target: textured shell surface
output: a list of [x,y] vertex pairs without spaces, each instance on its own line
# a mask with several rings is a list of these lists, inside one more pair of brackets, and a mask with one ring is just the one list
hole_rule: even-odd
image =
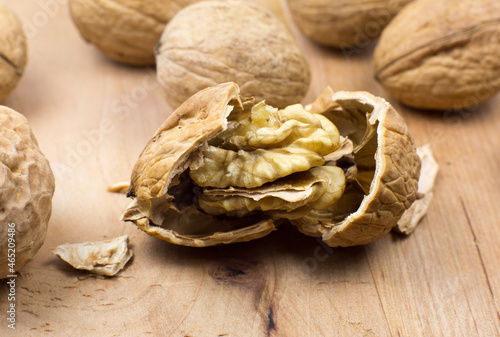
[[[47,231],[47,227],[52,208],[52,198],[55,187],[55,181],[48,161],[41,151],[25,117],[10,108],[0,106],[0,186],[1,190],[0,199],[0,278],[13,273],[7,263],[8,259],[9,238],[15,239],[15,270],[17,271],[34,257],[44,242]],[[14,237],[8,235],[13,231],[9,228],[14,228]]]

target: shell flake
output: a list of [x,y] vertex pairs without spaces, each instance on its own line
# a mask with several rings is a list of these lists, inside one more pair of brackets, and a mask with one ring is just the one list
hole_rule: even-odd
[[395,228],[395,230],[407,235],[412,233],[427,212],[433,197],[433,192],[432,192],[437,174],[439,170],[439,166],[434,157],[430,145],[427,144],[417,148],[417,153],[421,159],[422,165],[418,186],[417,197],[415,201],[410,208],[406,210]]
[[60,245],[52,249],[53,253],[77,269],[87,270],[95,274],[107,276],[113,276],[118,273],[133,256],[133,251],[128,246],[128,235],[124,235],[113,239],[102,241]]

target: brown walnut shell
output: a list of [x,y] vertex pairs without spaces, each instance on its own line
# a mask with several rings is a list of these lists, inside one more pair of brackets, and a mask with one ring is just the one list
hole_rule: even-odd
[[197,92],[207,87],[232,80],[240,86],[243,95],[252,96],[258,101],[266,99],[266,103],[278,107],[283,107],[301,101],[308,89],[310,81],[310,73],[309,66],[289,31],[277,17],[263,8],[248,2],[230,0],[226,1],[205,1],[184,8],[167,25],[157,48],[156,54],[158,79],[164,88],[167,101],[171,107],[175,108]]
[[151,65],[155,63],[154,48],[159,39],[166,24],[180,9],[199,0],[123,0],[119,1],[107,0],[70,0],[70,9],[72,18],[84,39],[93,44],[107,56],[116,61],[132,65]]
[[[73,21],[84,39],[93,44],[107,56],[111,59],[126,64],[140,66],[155,64],[154,47],[158,42],[166,25],[178,11],[187,6],[204,0],[122,0],[118,1],[110,0],[70,0],[70,10]],[[283,12],[278,0],[251,0],[274,12],[283,19]]]
[[0,103],[15,89],[23,74],[27,63],[27,41],[26,36],[16,15],[8,10],[0,3]]
[[358,0],[288,0],[290,10],[294,21],[302,32],[308,37],[318,43],[329,46],[340,48],[365,46],[370,41],[377,38],[384,28],[397,13],[407,4],[413,0],[378,0],[374,1]]
[[[7,263],[11,263],[8,248],[15,248],[15,271],[19,271],[25,264],[32,260],[44,242],[52,207],[52,198],[55,187],[54,177],[47,160],[42,153],[25,117],[13,110],[6,107],[0,106],[0,235],[0,279],[15,273]],[[11,228],[15,228],[15,235],[8,237],[12,232]]]
[[[347,183],[344,193],[337,202],[327,208],[311,209],[304,206],[289,213],[258,211],[239,217],[210,215],[198,207],[199,188],[190,178],[189,171],[198,167],[205,147],[221,143],[216,140],[244,119],[253,103],[242,98],[236,83],[225,83],[200,91],[181,105],[160,127],[141,154],[133,170],[128,195],[134,199],[122,215],[123,220],[134,222],[138,227],[154,237],[180,245],[199,247],[245,241],[259,238],[275,230],[277,225],[289,221],[306,235],[321,236],[326,243],[332,246],[348,246],[368,243],[381,237],[395,226],[405,210],[409,208],[416,197],[420,167],[420,162],[411,136],[401,116],[384,100],[364,92],[338,92],[334,94],[329,87],[311,106],[308,113],[324,118],[337,125],[339,133],[351,142],[350,150],[339,149],[341,156],[326,157],[325,167],[340,166],[346,171]],[[243,189],[231,187],[225,190],[229,194]],[[272,186],[282,179],[264,185],[273,192]],[[298,175],[289,175],[288,182]],[[250,171],[253,166],[244,166]],[[208,192],[215,191],[209,187]]]
[[500,15],[500,2],[496,0],[464,0],[460,1],[448,0],[435,1],[431,0],[420,0],[406,6],[385,29],[375,50],[374,59],[375,76],[389,93],[405,104],[414,108],[446,110],[472,107],[490,98],[500,90]]

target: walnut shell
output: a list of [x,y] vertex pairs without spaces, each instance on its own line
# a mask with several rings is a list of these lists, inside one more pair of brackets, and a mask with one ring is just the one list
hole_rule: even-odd
[[[0,202],[0,279],[21,269],[27,262],[31,261],[44,242],[52,207],[52,198],[55,187],[54,177],[47,160],[40,150],[36,139],[31,130],[25,117],[11,109],[0,105],[0,187],[1,191]],[[13,251],[8,251],[10,241],[9,236],[12,232],[11,228],[15,228],[15,266],[12,271],[8,263],[8,254]]]
[[86,270],[98,275],[109,276],[113,276],[123,269],[133,255],[133,250],[128,247],[128,235],[124,235],[119,237],[102,241],[78,243],[72,244],[62,244],[52,249],[53,253],[72,266],[77,269]]
[[364,244],[377,240],[394,228],[403,214],[412,204],[416,198],[421,165],[421,160],[417,154],[413,139],[403,119],[390,104],[383,99],[364,92],[334,92],[328,88],[311,106],[310,111],[328,116],[335,122],[341,134],[350,137],[357,149],[354,150],[356,166],[355,173],[356,184],[352,183],[332,209],[309,214],[299,219],[292,221],[303,233],[314,236],[321,236],[324,242],[331,246],[348,246]]
[[290,33],[276,16],[264,9],[253,4],[234,0],[226,1],[205,1],[184,8],[172,19],[165,29],[158,46],[156,55],[158,79],[165,89],[167,101],[174,109],[195,93],[207,87],[232,80],[240,86],[243,95],[255,97],[257,101],[264,100],[272,106],[283,107],[301,101],[307,92],[310,80],[309,66]]
[[[118,1],[108,0],[69,0],[70,10],[73,21],[84,39],[93,44],[107,56],[111,59],[126,64],[140,66],[155,64],[154,47],[158,42],[166,25],[178,11],[187,6],[204,0],[122,0]],[[252,0],[283,17],[282,10],[277,0]]]
[[154,48],[160,37],[168,21],[182,8],[199,0],[123,0],[119,1],[107,0],[70,0],[69,4],[72,18],[84,39],[93,44],[107,56],[116,61],[132,65],[151,65],[155,63]]
[[4,100],[15,88],[23,75],[27,62],[27,41],[26,36],[16,15],[8,10],[0,3],[0,102]]
[[358,0],[288,0],[289,7],[294,21],[302,32],[308,37],[316,42],[324,45],[342,48],[355,46],[359,47],[364,46],[370,41],[377,38],[384,28],[397,13],[407,4],[413,0],[378,0],[374,1]]
[[465,108],[474,106],[490,98],[500,90],[500,15],[500,3],[496,0],[464,0],[460,1],[448,0],[437,1],[429,0],[419,0],[405,7],[385,29],[375,50],[374,59],[375,76],[389,93],[405,104],[416,108],[445,110]]
[[[329,88],[310,108],[308,113],[329,121],[320,124],[334,123],[343,137],[350,139],[349,146],[337,146],[332,155],[324,156],[325,164],[266,183],[257,189],[234,186],[223,189],[197,186],[190,176],[190,171],[199,169],[203,162],[203,153],[207,147],[232,147],[222,142],[228,134],[239,135],[239,125],[248,130],[246,122],[252,103],[241,98],[236,83],[225,83],[200,91],[185,102],[162,124],[141,154],[133,170],[128,195],[134,199],[122,215],[122,220],[131,221],[150,235],[176,244],[199,247],[252,240],[268,234],[287,219],[307,235],[322,236],[324,241],[331,246],[344,246],[364,244],[379,238],[395,226],[403,213],[414,201],[417,193],[420,161],[411,137],[403,120],[386,101],[364,92],[339,92],[334,94]],[[336,184],[323,201],[312,206],[306,204],[316,182]],[[197,200],[206,196],[218,210],[212,216]],[[248,198],[258,201],[269,200],[264,204],[248,207]],[[293,161],[281,160],[271,165],[294,166]],[[283,207],[276,198],[282,198],[291,208]],[[282,130],[284,123],[277,123],[274,130]],[[230,204],[224,204],[224,196],[231,197]],[[254,170],[256,166],[248,164],[243,169]],[[241,213],[241,204],[250,211]],[[224,206],[228,213],[219,213]],[[276,144],[284,145],[281,137]],[[316,172],[322,168],[328,168],[322,172]],[[239,174],[237,170],[227,174]],[[287,113],[284,108],[281,117]],[[263,129],[257,129],[256,136]]]

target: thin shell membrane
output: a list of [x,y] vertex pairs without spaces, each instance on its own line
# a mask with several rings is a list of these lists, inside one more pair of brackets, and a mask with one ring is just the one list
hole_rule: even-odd
[[[305,216],[291,222],[304,233],[322,237],[324,242],[331,246],[348,246],[365,244],[379,239],[395,226],[405,210],[409,208],[416,198],[421,163],[416,151],[413,139],[400,115],[385,100],[364,92],[340,92],[334,93],[328,88],[318,100],[310,106],[310,110],[328,116],[335,121],[341,134],[350,134],[355,143],[355,154],[356,168],[352,178],[354,182],[349,186],[341,199],[329,209]],[[361,116],[366,116],[365,127],[354,128],[352,121],[356,124],[362,120]],[[346,209],[351,211],[346,214],[344,213]],[[339,218],[336,214],[343,214]]]

